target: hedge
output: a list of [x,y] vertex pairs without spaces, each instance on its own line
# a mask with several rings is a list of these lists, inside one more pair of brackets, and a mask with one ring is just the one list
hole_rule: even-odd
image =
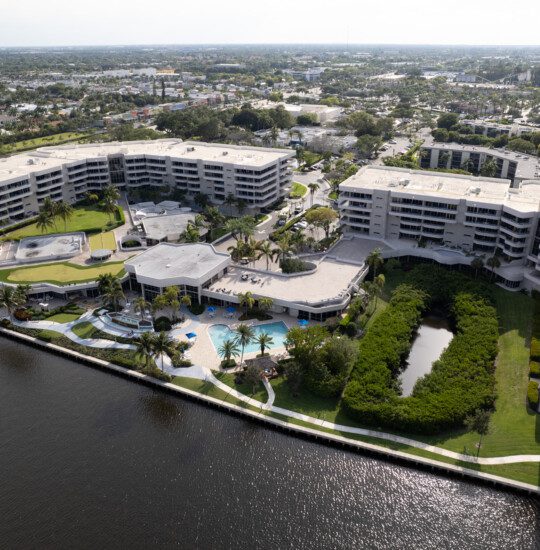
[[[415,285],[401,285],[394,292],[386,310],[379,316],[360,343],[359,357],[344,392],[343,403],[348,414],[362,423],[396,430],[428,434],[434,434],[448,429],[462,427],[466,417],[477,409],[493,407],[495,397],[494,361],[497,353],[498,325],[496,310],[483,294],[483,285],[475,283],[465,276],[423,266],[412,270],[410,280],[415,281]],[[410,397],[401,397],[397,377],[410,348],[413,331],[417,327],[426,308],[444,304],[455,329],[455,336],[440,358],[434,364],[431,372],[418,381]],[[462,292],[476,286],[478,293]],[[430,278],[425,277],[428,270],[433,271]]]
[[536,361],[530,361],[530,376],[536,377],[540,377],[540,363]]
[[538,408],[538,404],[539,400],[538,393],[539,386],[537,382],[530,381],[528,385],[527,396],[528,403],[531,409],[536,411]]

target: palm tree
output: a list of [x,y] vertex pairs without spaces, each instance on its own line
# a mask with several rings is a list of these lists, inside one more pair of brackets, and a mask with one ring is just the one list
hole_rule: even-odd
[[192,223],[190,221],[181,236],[182,240],[188,243],[195,243],[199,242],[200,238],[199,228]]
[[267,311],[271,309],[273,305],[274,302],[272,298],[266,297],[262,297],[257,300],[258,304],[258,308],[262,311]]
[[160,356],[161,360],[161,370],[164,370],[163,358],[164,354],[173,355],[175,348],[175,344],[173,340],[169,338],[166,332],[163,331],[153,336],[153,348],[155,356]]
[[490,282],[492,280],[495,273],[495,269],[500,267],[501,263],[497,255],[494,255],[486,260],[486,265],[491,268]]
[[70,204],[65,201],[60,201],[57,205],[57,214],[64,222],[64,229],[67,233],[67,223],[69,219],[73,216],[74,210]]
[[232,208],[235,204],[236,206],[236,200],[235,196],[231,193],[230,193],[225,197],[224,204],[229,207],[229,215],[232,211]]
[[240,351],[236,340],[225,340],[218,350],[218,354],[223,358],[224,362],[228,365],[230,362],[232,357],[237,357]]
[[378,269],[383,266],[384,261],[382,257],[380,248],[374,248],[367,257],[366,262],[373,271],[373,279],[376,279]]
[[136,352],[137,356],[142,359],[145,367],[148,368],[154,355],[154,335],[149,332],[145,332],[140,335],[137,343]]
[[192,302],[191,298],[189,294],[185,293],[186,294],[181,295],[179,299],[181,305],[188,307],[191,306]]
[[287,256],[291,253],[292,249],[291,240],[291,233],[285,233],[281,239],[277,242],[278,250],[278,255],[281,262],[288,257]]
[[116,213],[118,210],[117,202],[120,198],[120,194],[117,188],[112,185],[108,185],[103,192],[103,211],[109,215],[109,222],[113,221],[111,215]]
[[479,270],[483,268],[484,264],[484,262],[483,258],[479,257],[475,257],[471,262],[470,266],[474,269],[475,273],[475,278],[477,278],[478,272]]
[[15,292],[16,300],[20,303],[17,305],[24,305],[28,300],[28,294],[31,288],[31,286],[27,284],[20,284],[16,287]]
[[50,213],[44,210],[42,210],[39,214],[36,221],[36,227],[42,234],[46,233],[50,229],[54,227],[54,220]]
[[377,307],[378,299],[382,293],[385,283],[385,277],[383,274],[379,274],[374,280],[373,294],[375,298],[375,308]]
[[248,292],[238,294],[239,303],[240,307],[244,306],[245,308],[245,313],[247,316],[248,310],[252,309],[255,303],[255,299],[251,291],[246,291]]
[[114,311],[117,311],[120,300],[126,299],[120,282],[118,278],[111,274],[99,275],[98,282],[98,288],[102,297],[103,304],[112,304]]
[[265,355],[265,351],[267,347],[268,347],[274,343],[273,338],[270,334],[262,332],[263,333],[260,333],[256,339],[258,344],[259,344],[261,352],[261,357]]
[[134,310],[135,312],[140,314],[141,320],[143,319],[145,311],[149,309],[152,305],[142,296],[139,297],[134,300]]
[[320,188],[320,185],[318,183],[314,182],[311,183],[307,185],[310,192],[310,196],[311,206],[313,206],[315,192]]
[[266,270],[269,271],[269,264],[275,257],[277,251],[272,246],[269,240],[264,242],[260,243],[258,247],[259,253],[258,259],[265,258],[266,262]]
[[20,305],[20,298],[17,294],[16,290],[12,287],[8,286],[3,286],[0,292],[0,307],[5,307],[8,313],[10,320],[13,320],[12,315],[13,309]]
[[241,323],[236,329],[236,341],[241,347],[241,359],[240,364],[243,364],[243,359],[245,347],[253,340],[255,336],[253,329],[249,326],[245,324]]

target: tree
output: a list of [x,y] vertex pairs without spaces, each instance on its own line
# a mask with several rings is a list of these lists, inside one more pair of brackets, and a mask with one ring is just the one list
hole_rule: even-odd
[[67,233],[67,223],[72,217],[74,213],[74,209],[70,204],[65,201],[60,201],[57,206],[57,214],[64,222],[64,229]]
[[260,243],[258,247],[259,254],[258,259],[265,258],[266,262],[266,270],[269,271],[269,264],[275,257],[277,252],[272,246],[269,240],[264,242]]
[[142,359],[143,363],[146,368],[149,368],[152,360],[154,356],[154,335],[149,332],[144,332],[139,336],[136,348],[136,353],[138,357]]
[[459,118],[457,114],[453,113],[444,113],[439,116],[437,123],[437,128],[444,128],[448,130],[452,128],[457,125]]
[[315,192],[320,188],[320,185],[318,183],[314,182],[308,184],[308,188],[310,193],[310,198],[311,204],[309,205],[313,206]]
[[236,340],[225,340],[219,348],[218,353],[222,358],[227,365],[230,364],[232,358],[238,356],[240,351]]
[[112,185],[108,185],[103,191],[103,198],[102,207],[103,211],[107,213],[109,217],[109,221],[112,222],[112,215],[115,214],[118,210],[117,202],[120,198],[120,194],[117,188]]
[[490,280],[492,280],[495,273],[495,271],[494,270],[500,267],[501,263],[497,255],[494,255],[486,260],[486,265],[491,268],[491,271]]
[[497,173],[498,168],[496,162],[492,159],[490,159],[485,161],[480,170],[480,175],[486,177],[495,177]]
[[471,262],[470,266],[474,269],[475,275],[475,279],[477,278],[478,272],[478,271],[482,269],[484,265],[484,261],[483,258],[479,257],[475,257]]
[[245,313],[247,316],[248,310],[249,310],[253,308],[255,303],[255,299],[251,291],[248,291],[244,293],[238,293],[237,298],[238,296],[240,308],[241,307],[245,307]]
[[256,391],[261,381],[261,372],[259,368],[253,364],[249,364],[243,372],[243,379],[246,384],[251,387],[251,394],[253,395]]
[[134,300],[134,310],[135,312],[140,314],[141,320],[143,319],[145,311],[149,309],[151,305],[144,297],[140,296]]
[[109,304],[113,306],[114,311],[116,311],[121,300],[126,299],[120,282],[118,278],[111,274],[103,274],[98,277],[98,290],[99,290],[104,304]]
[[465,423],[468,429],[477,433],[481,437],[477,445],[477,458],[479,455],[483,436],[488,435],[490,428],[490,422],[491,414],[489,411],[482,409],[477,409],[474,414],[466,418]]
[[15,294],[15,298],[18,303],[18,305],[25,305],[28,300],[28,294],[31,288],[31,286],[27,284],[19,284],[15,289],[14,296]]
[[181,237],[182,240],[187,243],[197,243],[200,239],[200,235],[198,227],[194,223],[188,222],[186,229],[182,232]]
[[270,334],[263,332],[257,336],[256,340],[258,344],[260,347],[261,352],[261,356],[265,356],[265,349],[274,343],[273,338]]
[[375,308],[377,307],[378,299],[381,294],[385,284],[385,277],[383,274],[379,274],[374,280],[373,294],[375,298]]
[[153,348],[155,356],[160,356],[161,360],[161,369],[163,372],[164,368],[163,356],[166,354],[170,356],[174,354],[175,348],[175,344],[173,340],[168,337],[167,333],[162,331],[153,337]]
[[194,202],[202,209],[204,209],[208,206],[209,202],[209,199],[207,195],[203,193],[197,193],[194,198]]
[[42,210],[38,215],[36,222],[36,226],[38,230],[42,233],[46,233],[50,229],[54,227],[54,220],[51,216],[49,212]]
[[379,147],[381,143],[380,138],[370,135],[366,134],[359,137],[357,141],[356,146],[360,155],[365,158],[369,158],[376,152]]
[[257,300],[258,306],[258,308],[262,311],[267,311],[271,309],[273,305],[274,302],[272,298],[266,297],[262,297]]
[[241,346],[241,359],[240,364],[242,364],[244,355],[245,348],[254,338],[254,333],[253,329],[249,326],[241,322],[236,329],[236,337],[235,342]]
[[308,223],[316,227],[320,227],[324,229],[326,238],[329,238],[329,233],[330,227],[333,222],[337,220],[338,216],[336,212],[332,209],[328,207],[318,207],[310,210],[306,213],[305,218]]
[[381,252],[380,248],[374,248],[369,254],[366,259],[367,264],[373,273],[373,279],[375,279],[377,275],[377,271],[383,266],[384,262]]
[[285,366],[284,373],[288,383],[291,387],[293,395],[296,395],[302,384],[304,377],[304,372],[301,366],[295,361],[288,361]]
[[50,196],[46,196],[44,200],[43,204],[40,210],[41,212],[45,212],[50,218],[56,230],[56,223],[55,219],[58,213],[58,203],[52,200]]
[[13,320],[12,315],[13,309],[21,305],[20,298],[17,294],[16,290],[12,287],[8,286],[3,286],[0,292],[0,307],[5,307],[8,313],[10,320]]
[[323,327],[319,325],[315,325],[306,328],[296,327],[291,328],[287,334],[285,342],[285,346],[290,355],[295,359],[302,368],[308,368],[317,351],[328,336],[327,330]]

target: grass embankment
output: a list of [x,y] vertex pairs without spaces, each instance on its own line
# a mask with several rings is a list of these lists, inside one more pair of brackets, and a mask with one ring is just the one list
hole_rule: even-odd
[[293,182],[289,196],[292,199],[297,199],[301,198],[305,196],[308,190],[308,188],[304,185],[298,182]]
[[252,386],[245,383],[237,384],[235,382],[236,374],[231,373],[216,372],[218,373],[214,373],[216,378],[233,389],[251,398],[264,403],[268,398],[267,392],[264,386],[261,382],[255,392],[253,393]]
[[88,267],[66,262],[57,263],[45,264],[27,267],[19,267],[0,270],[0,281],[21,284],[32,284],[38,282],[45,282],[53,284],[62,285],[92,281],[96,279],[99,275],[109,273],[120,276],[124,274],[124,262],[111,262]]
[[109,230],[124,224],[124,217],[119,206],[115,216],[110,217],[97,206],[84,206],[82,207],[74,207],[73,215],[65,224],[63,220],[56,219],[56,226],[51,227],[44,231],[42,231],[33,223],[6,233],[3,237],[3,240],[18,240],[28,237],[73,232],[98,233],[106,229]]
[[51,321],[59,323],[68,323],[77,320],[80,316],[80,314],[72,313],[59,313],[49,317],[45,320],[50,321]]
[[115,250],[117,249],[117,244],[114,232],[112,230],[107,232],[99,233],[92,235],[88,238],[91,251],[102,249]]
[[26,140],[19,141],[12,144],[5,144],[0,146],[0,155],[11,154],[43,147],[58,145],[75,141],[91,136],[92,134],[71,132],[65,132],[63,133],[55,134],[48,136],[38,137]]

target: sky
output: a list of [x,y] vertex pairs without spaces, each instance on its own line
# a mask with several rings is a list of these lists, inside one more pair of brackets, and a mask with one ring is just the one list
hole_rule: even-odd
[[369,44],[423,44],[540,45],[540,0],[368,0],[152,0],[0,0],[0,47],[19,46],[170,44],[332,43]]

